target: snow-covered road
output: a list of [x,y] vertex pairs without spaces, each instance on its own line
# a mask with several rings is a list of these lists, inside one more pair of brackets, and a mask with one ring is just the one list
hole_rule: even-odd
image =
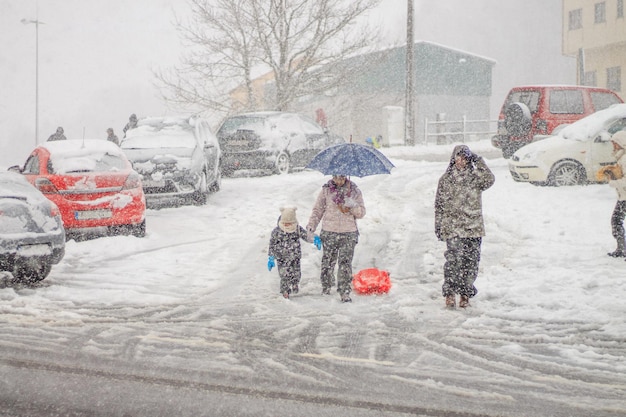
[[[433,202],[437,179],[445,169],[451,146],[385,149],[397,167],[391,175],[353,179],[363,191],[368,213],[359,224],[361,235],[354,262],[355,271],[374,266],[390,272],[393,285],[389,295],[354,296],[351,304],[341,304],[337,295],[322,296],[318,275],[322,253],[304,242],[301,293],[285,301],[278,293],[278,271],[267,272],[267,245],[281,205],[296,204],[300,223],[306,223],[319,188],[328,178],[312,171],[280,176],[223,179],[222,190],[210,197],[206,206],[166,208],[147,212],[147,238],[115,237],[68,243],[65,258],[40,285],[32,288],[5,286],[0,289],[0,403],[9,405],[0,415],[164,415],[263,416],[327,415],[370,416],[420,415],[433,416],[622,416],[626,414],[626,262],[605,256],[614,246],[608,221],[615,201],[612,188],[600,185],[556,189],[513,183],[503,158],[486,159],[498,180],[484,195],[486,226],[477,296],[468,310],[444,310],[441,288],[444,245],[433,234]],[[477,153],[490,151],[488,143],[469,144]]]

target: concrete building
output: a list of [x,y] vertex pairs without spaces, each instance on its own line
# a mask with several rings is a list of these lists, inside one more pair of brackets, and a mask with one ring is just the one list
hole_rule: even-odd
[[[495,129],[489,125],[494,60],[431,42],[420,41],[415,43],[414,53],[415,119],[415,143],[437,142],[443,137],[447,140],[463,140],[462,131],[483,131],[486,138]],[[349,69],[349,74],[338,87],[321,95],[301,97],[290,109],[318,119],[321,113],[331,131],[355,142],[365,142],[367,138],[380,136],[384,145],[404,145],[404,116],[406,75],[406,47],[403,46],[348,58],[341,64]],[[253,81],[252,88],[258,108],[264,108],[264,96],[273,93],[273,77],[270,73]],[[248,106],[246,89],[241,87],[230,92],[233,111],[241,111]],[[425,119],[433,122],[444,119],[458,122],[430,126],[428,135],[425,128]],[[460,123],[462,119],[483,121],[464,126]],[[452,132],[452,135],[434,135],[438,132]]]
[[[299,111],[312,114],[317,109],[322,109],[327,116],[329,128],[347,139],[351,137],[354,142],[364,142],[366,138],[380,136],[385,145],[401,145],[404,140],[404,116],[406,73],[406,46],[348,58],[344,64],[353,69],[351,76],[336,90],[323,97],[308,97],[300,101],[297,105]],[[420,41],[415,43],[414,54],[414,67],[416,143],[435,142],[438,136],[425,134],[425,120],[435,121],[441,119],[460,122],[464,117],[469,120],[484,120],[483,125],[475,124],[469,130],[489,131],[490,102],[492,83],[492,71],[495,64],[494,60],[430,42]],[[440,130],[460,132],[464,127],[459,123],[442,125]],[[448,140],[459,140],[462,136],[457,136]]]
[[577,79],[578,84],[603,87],[618,92],[623,98],[626,93],[623,79],[626,67],[626,22],[624,14],[624,0],[606,0],[602,1],[582,0],[563,0],[562,27],[563,36],[562,51],[564,55],[576,57],[578,70]]

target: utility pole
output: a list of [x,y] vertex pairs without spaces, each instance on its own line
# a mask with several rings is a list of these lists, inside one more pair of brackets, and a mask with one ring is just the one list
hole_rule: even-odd
[[406,80],[405,103],[405,136],[404,141],[406,146],[415,146],[415,119],[414,104],[415,96],[414,79],[415,75],[414,64],[414,43],[413,0],[407,0],[407,30],[406,53]]
[[45,24],[38,19],[38,7],[37,9],[37,18],[33,19],[22,19],[20,23],[27,24],[31,24],[31,23],[35,25],[35,36],[36,40],[35,51],[35,147],[38,143],[39,131],[39,24]]

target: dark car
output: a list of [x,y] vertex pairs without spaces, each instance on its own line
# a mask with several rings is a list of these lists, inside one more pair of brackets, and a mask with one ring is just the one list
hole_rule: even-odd
[[303,169],[318,152],[329,146],[344,142],[343,138],[337,135],[331,134],[309,118],[298,113],[278,112],[273,111],[248,113],[233,116],[226,118],[217,132],[222,152],[221,164],[223,175],[230,175],[239,170],[262,170],[280,174],[284,174],[296,169]]
[[221,184],[221,171],[219,166],[220,150],[218,140],[211,130],[207,121],[196,116],[186,117],[152,117],[140,119],[136,128],[128,130],[120,146],[131,162],[135,170],[140,174],[146,199],[148,204],[163,202],[181,202],[187,204],[205,204],[209,193],[219,191]]
[[58,264],[65,254],[65,233],[59,209],[54,203],[49,200],[20,174],[12,172],[1,172],[0,177],[0,270],[12,272],[14,280],[32,283],[43,280],[49,273],[53,264]]
[[614,104],[623,103],[622,99],[613,91],[597,87],[557,85],[531,85],[512,88],[508,94],[501,108],[498,123],[498,133],[492,140],[492,144],[502,150],[503,157],[510,158],[515,151],[532,142],[557,133],[559,129],[597,111],[605,109]]

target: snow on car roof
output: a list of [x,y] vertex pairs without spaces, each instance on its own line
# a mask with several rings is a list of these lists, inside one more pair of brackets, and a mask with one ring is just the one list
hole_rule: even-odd
[[622,118],[626,118],[626,104],[615,104],[606,109],[598,111],[575,122],[570,125],[563,128],[559,133],[560,136],[566,139],[575,139],[584,140],[594,137],[611,122]]
[[64,173],[82,171],[115,171],[123,169],[127,166],[127,158],[121,149],[114,143],[106,140],[92,139],[87,139],[83,140],[67,140],[47,142],[39,146],[49,151],[54,173]]
[[74,140],[65,140],[46,142],[40,145],[39,146],[48,150],[50,154],[61,157],[68,156],[83,156],[97,154],[123,155],[123,153],[117,145],[110,141],[99,139],[78,139]]

